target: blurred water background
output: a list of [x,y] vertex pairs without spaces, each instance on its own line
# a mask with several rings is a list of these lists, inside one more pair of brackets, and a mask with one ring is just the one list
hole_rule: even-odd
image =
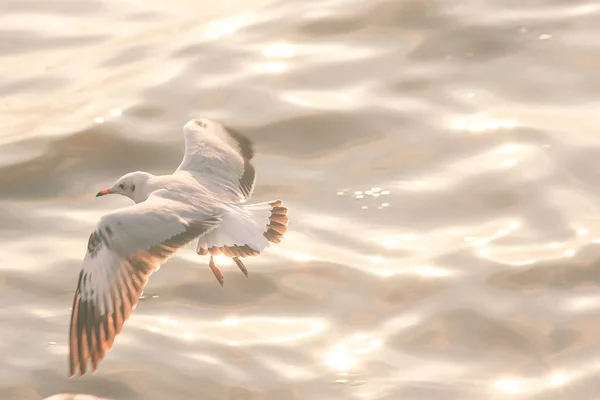
[[[600,134],[598,130],[600,75],[600,3],[571,0],[281,0],[277,1],[129,0],[0,0],[0,400],[74,399],[65,393],[82,393],[113,400],[214,399],[233,400],[368,400],[597,399],[600,365],[600,244]],[[182,157],[182,125],[189,119],[202,116],[218,119],[246,134],[255,143],[258,179],[253,202],[282,198],[290,209],[291,225],[284,242],[248,262],[249,280],[232,264],[222,266],[227,284],[220,288],[203,259],[190,247],[171,260],[151,279],[142,301],[95,376],[67,380],[67,334],[72,297],[89,233],[102,213],[130,203],[119,196],[95,199],[95,193],[128,171],[143,170],[158,174],[172,172]]]

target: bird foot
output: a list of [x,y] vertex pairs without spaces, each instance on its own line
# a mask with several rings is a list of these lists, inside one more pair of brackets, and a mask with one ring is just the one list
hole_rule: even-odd
[[213,256],[211,256],[210,259],[209,263],[209,267],[220,284],[222,287],[224,284],[224,277],[220,269],[215,265]]
[[233,260],[246,277],[248,277],[248,273],[247,269],[240,259],[237,257],[233,257]]

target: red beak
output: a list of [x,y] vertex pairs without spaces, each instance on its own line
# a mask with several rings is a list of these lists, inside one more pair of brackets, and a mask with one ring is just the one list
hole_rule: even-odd
[[101,191],[97,193],[96,197],[98,197],[106,195],[111,193],[111,192],[110,188],[106,188],[108,189],[101,190]]

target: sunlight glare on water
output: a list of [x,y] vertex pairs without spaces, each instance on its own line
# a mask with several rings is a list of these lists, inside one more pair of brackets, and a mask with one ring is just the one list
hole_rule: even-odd
[[[600,5],[597,1],[435,0],[376,0],[252,1],[160,0],[121,2],[113,0],[8,0],[0,3],[0,236],[0,319],[0,400],[262,399],[395,400],[597,399],[600,364],[595,351],[600,338],[598,278],[600,247],[600,140],[598,122]],[[190,244],[153,274],[138,305],[95,375],[67,380],[69,316],[83,256],[94,224],[106,213],[132,203],[120,196],[94,197],[128,171],[171,174],[182,160],[182,126],[194,117],[216,118],[249,138],[254,145],[257,182],[251,203],[282,199],[289,209],[290,222],[283,242],[245,261],[247,278],[227,256],[214,258],[226,281],[221,288],[203,257]]]

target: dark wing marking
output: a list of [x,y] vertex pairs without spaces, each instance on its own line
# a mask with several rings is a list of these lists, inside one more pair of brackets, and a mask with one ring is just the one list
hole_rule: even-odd
[[[124,224],[109,225],[101,220],[97,228],[90,236],[88,243],[88,252],[84,261],[84,266],[79,276],[78,285],[74,298],[70,324],[69,339],[70,352],[69,354],[70,376],[74,375],[78,367],[82,376],[86,373],[88,361],[95,372],[99,362],[103,359],[107,351],[111,349],[116,336],[121,332],[124,322],[128,319],[153,271],[186,244],[217,226],[220,219],[213,218],[202,221],[185,222],[172,220],[164,222],[172,230],[179,226],[179,232],[172,234],[167,238],[141,248],[134,248],[129,252],[124,252],[121,244],[125,241],[123,236],[119,234]],[[143,225],[133,229],[144,229]]]
[[223,196],[223,200],[238,202],[249,198],[254,188],[256,173],[251,161],[254,155],[252,143],[248,138],[216,121],[205,119],[196,119],[187,123],[184,127],[185,149],[184,157],[176,172],[183,171],[191,173],[200,183],[218,195]]

